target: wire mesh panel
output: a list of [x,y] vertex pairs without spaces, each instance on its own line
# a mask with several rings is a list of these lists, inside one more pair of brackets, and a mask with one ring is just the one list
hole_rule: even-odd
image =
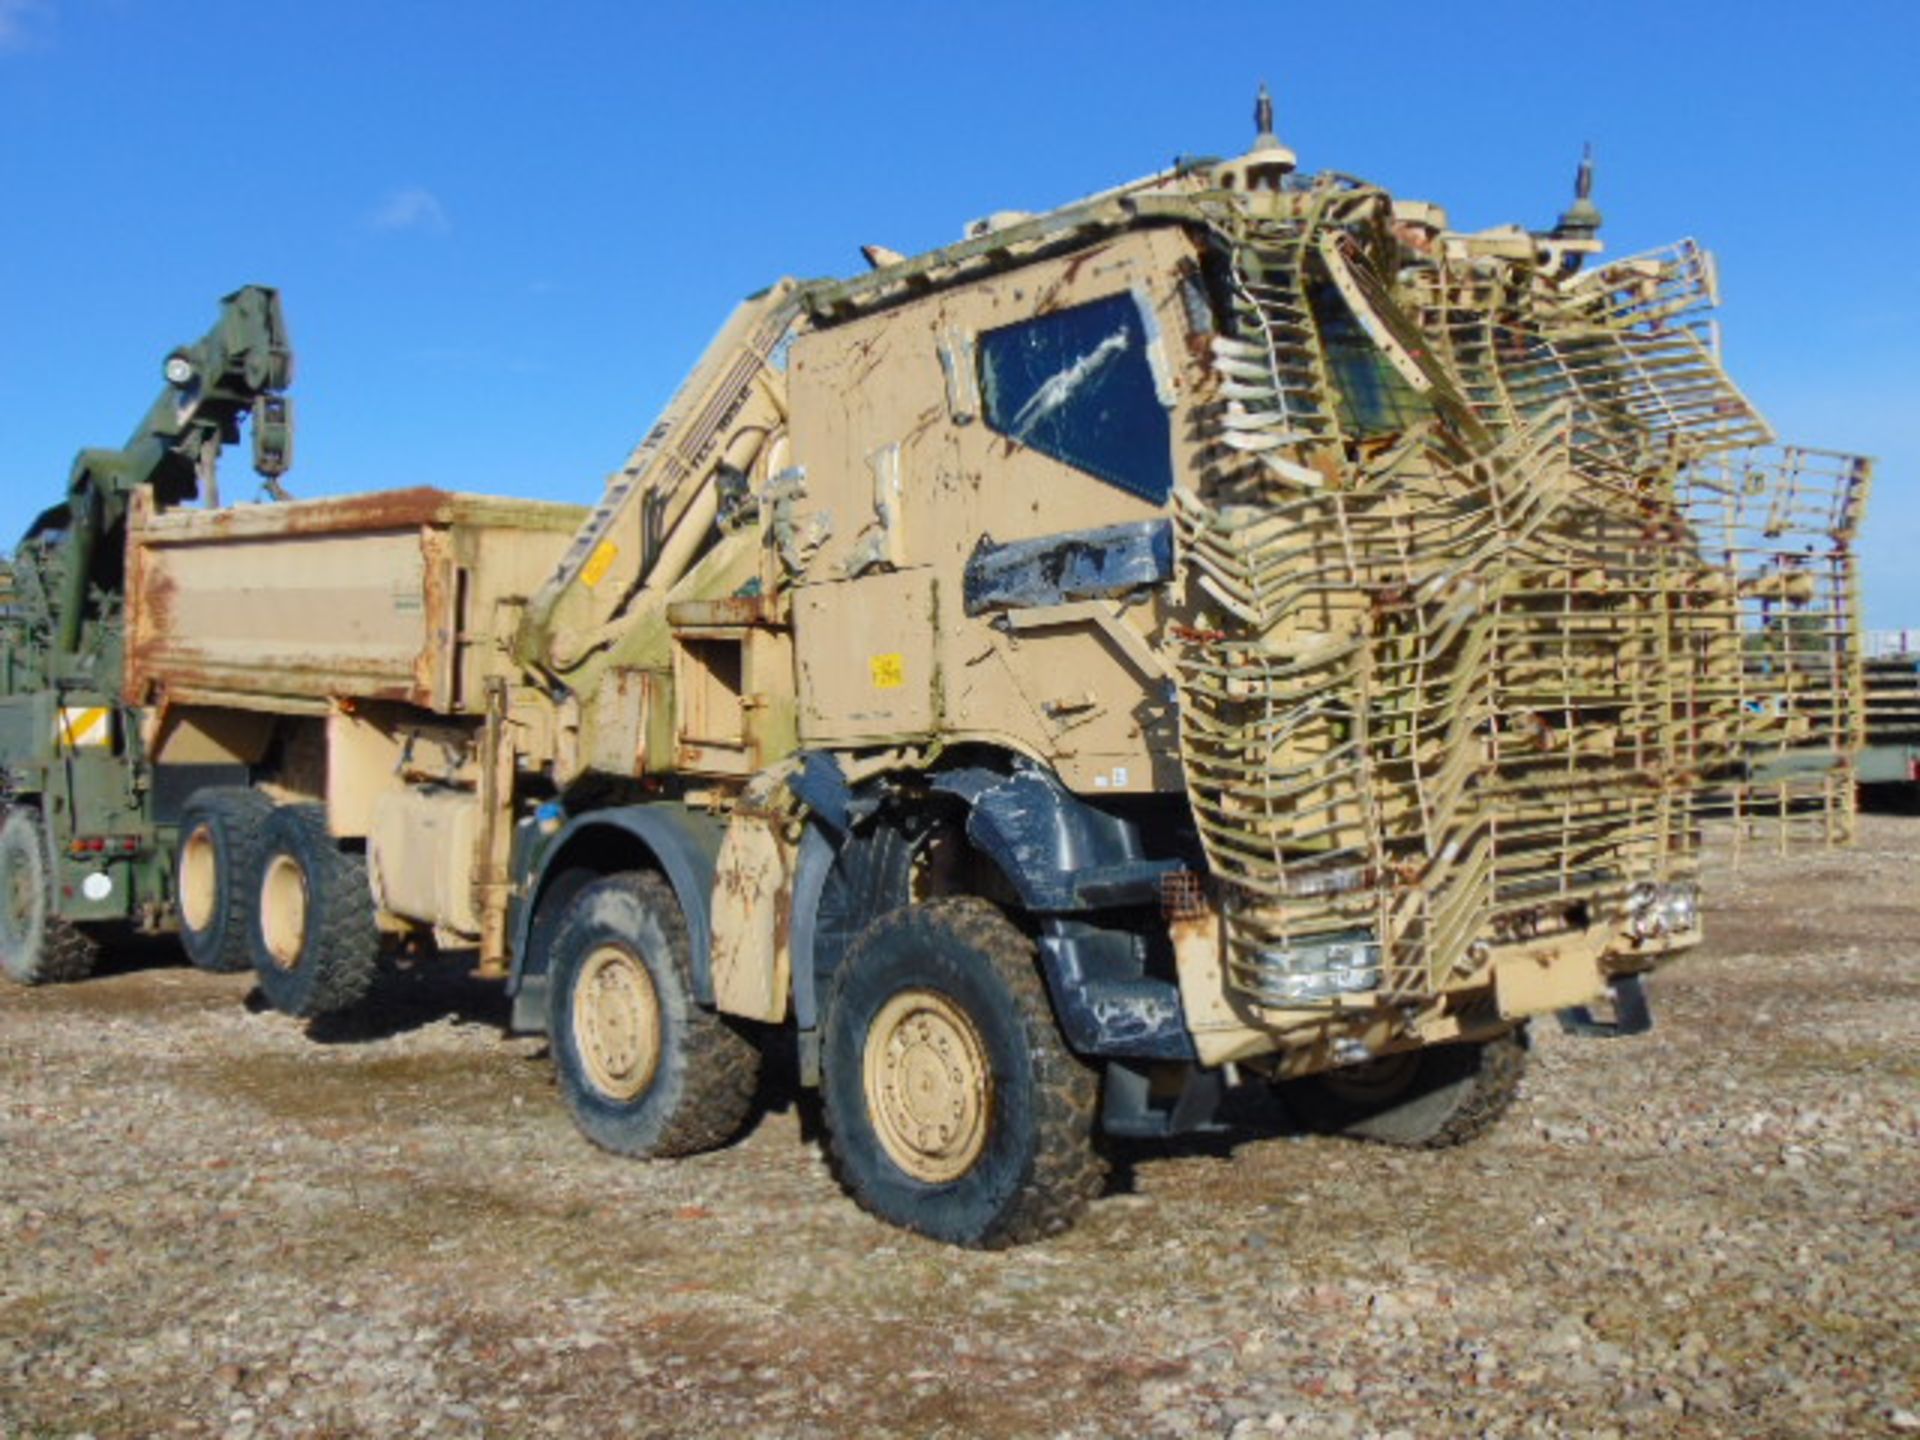
[[1765,829],[1781,848],[1798,841],[1836,843],[1851,839],[1855,800],[1854,763],[1864,735],[1858,584],[1853,545],[1871,482],[1871,463],[1859,457],[1795,447],[1748,448],[1693,461],[1681,475],[1681,501],[1701,553],[1725,580],[1716,594],[1694,612],[1696,644],[1720,637],[1710,674],[1711,706],[1728,716],[1732,754],[1697,799],[1701,816],[1731,815],[1742,842]]
[[1705,313],[1713,300],[1712,260],[1692,242],[1574,276],[1541,268],[1526,248],[1442,244],[1420,257],[1385,240],[1390,212],[1379,192],[1342,181],[1287,198],[1256,218],[1216,221],[1217,289],[1226,323],[1210,345],[1215,387],[1198,410],[1208,434],[1198,483],[1175,492],[1190,606],[1174,637],[1189,790],[1222,905],[1232,982],[1246,999],[1276,1009],[1434,996],[1482,973],[1492,944],[1617,920],[1640,887],[1690,875],[1704,817],[1774,815],[1781,838],[1844,839],[1851,813],[1850,755],[1859,738],[1857,599],[1850,546],[1868,481],[1865,461],[1766,445],[1771,431],[1720,368]]

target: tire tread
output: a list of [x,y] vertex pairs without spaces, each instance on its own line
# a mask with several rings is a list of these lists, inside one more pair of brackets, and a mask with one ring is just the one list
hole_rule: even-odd
[[[1460,1071],[1414,1094],[1396,1098],[1371,1111],[1321,1085],[1319,1076],[1310,1076],[1285,1087],[1291,1109],[1316,1131],[1401,1149],[1436,1150],[1465,1145],[1488,1133],[1505,1115],[1517,1098],[1525,1075],[1528,1049],[1525,1026],[1484,1041],[1440,1045],[1422,1053],[1426,1064]],[[1452,1092],[1457,1098],[1436,1117],[1432,1102],[1439,1092]]]
[[[193,966],[214,973],[240,973],[252,967],[248,936],[250,898],[256,887],[263,854],[263,830],[275,807],[269,797],[246,786],[214,787],[194,793],[185,808],[179,830],[181,849],[201,812],[222,823],[226,831],[228,867],[235,873],[219,877],[224,888],[217,901],[221,910],[220,943],[204,956],[188,942],[183,924],[181,934],[182,946]],[[176,860],[176,901],[178,897],[178,856]]]
[[[328,828],[324,805],[297,804],[277,807],[266,823],[296,826],[304,834],[299,857],[309,868],[308,952],[298,970],[286,973],[273,964],[257,934],[260,923],[257,913],[249,914],[249,941],[256,973],[275,1008],[296,1018],[309,1019],[346,1010],[364,998],[376,976],[380,947],[364,857],[339,850]],[[276,844],[269,829],[262,836],[262,863],[272,854]]]
[[[941,897],[892,914],[911,924],[938,927],[983,958],[1012,999],[1031,1063],[1035,1135],[1031,1168],[1009,1203],[978,1234],[936,1236],[974,1248],[999,1249],[1032,1242],[1068,1230],[1104,1186],[1107,1164],[1092,1135],[1099,1101],[1099,1074],[1068,1051],[1054,1020],[1051,1005],[1034,962],[1032,942],[989,901],[971,896]],[[850,1154],[846,1125],[836,1123],[830,1086],[826,1111],[827,1159],[837,1181],[863,1210],[892,1224],[913,1223],[889,1211],[875,1193],[858,1159]],[[835,981],[835,997],[859,971],[864,939],[840,966]]]
[[[563,1075],[561,1087],[579,1128],[593,1143],[610,1152],[640,1158],[675,1158],[717,1149],[735,1139],[750,1120],[759,1086],[761,1059],[759,1048],[724,1017],[693,999],[690,933],[675,892],[661,876],[648,870],[611,875],[582,889],[572,902],[584,918],[595,893],[621,889],[660,924],[677,984],[682,990],[684,1021],[679,1027],[681,1092],[659,1133],[642,1145],[595,1126],[597,1118],[576,1104],[571,1082]],[[563,918],[554,936],[554,952],[562,953],[574,925],[591,921]],[[555,990],[554,1004],[563,1003],[563,992]]]
[[97,939],[83,927],[54,913],[52,856],[47,844],[45,824],[37,808],[22,804],[0,813],[0,823],[19,815],[30,830],[41,866],[44,912],[38,953],[30,958],[24,971],[10,973],[10,977],[27,986],[78,982],[91,975],[100,957],[101,947]]

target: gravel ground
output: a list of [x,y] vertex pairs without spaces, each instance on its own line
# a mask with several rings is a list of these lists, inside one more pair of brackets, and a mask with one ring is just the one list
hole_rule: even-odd
[[1427,1156],[1269,1131],[1224,1142],[1126,1150],[1112,1193],[1067,1237],[1007,1254],[955,1252],[878,1225],[838,1194],[789,1099],[731,1149],[689,1161],[641,1165],[592,1152],[561,1113],[541,1044],[503,1036],[504,1005],[489,987],[445,974],[393,976],[378,1020],[309,1028],[258,1009],[250,982],[139,960],[77,987],[0,993],[0,1437],[175,1435],[1267,1436],[1920,1435],[1920,976],[1911,957],[1920,921],[1920,817],[1872,816],[1852,853],[1748,863],[1710,896],[1711,943],[1655,982],[1657,1029],[1639,1040],[1579,1041],[1542,1029],[1521,1103],[1489,1139]]

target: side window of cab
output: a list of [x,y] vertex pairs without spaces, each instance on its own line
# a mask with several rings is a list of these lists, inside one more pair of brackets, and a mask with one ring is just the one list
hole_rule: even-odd
[[1125,491],[1157,503],[1165,501],[1172,490],[1171,420],[1155,368],[1155,327],[1141,297],[1123,292],[980,333],[977,348],[983,419],[997,433]]

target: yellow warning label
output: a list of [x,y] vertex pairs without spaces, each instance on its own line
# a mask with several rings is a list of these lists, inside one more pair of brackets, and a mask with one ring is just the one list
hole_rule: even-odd
[[111,711],[110,707],[62,707],[56,718],[56,742],[63,749],[104,746],[110,744],[112,736]]
[[592,553],[581,572],[581,581],[590,589],[598,585],[606,575],[619,554],[618,546],[610,540],[603,540]]
[[904,685],[905,677],[904,656],[899,652],[872,655],[869,659],[873,687],[882,690],[900,688]]

